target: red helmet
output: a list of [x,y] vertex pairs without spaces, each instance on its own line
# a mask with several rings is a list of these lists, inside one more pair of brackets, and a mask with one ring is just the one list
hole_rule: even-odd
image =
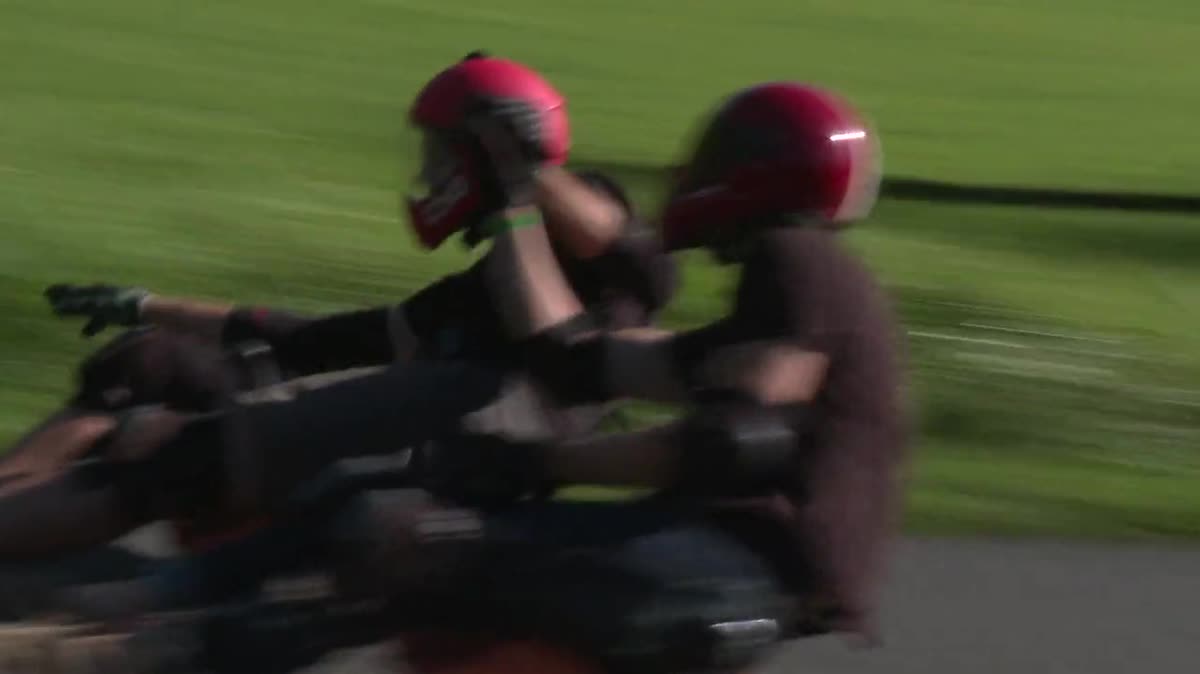
[[410,221],[421,243],[428,248],[435,248],[457,231],[471,228],[487,213],[489,196],[480,178],[479,167],[482,157],[479,148],[465,130],[466,117],[474,105],[490,100],[522,103],[539,115],[543,155],[549,164],[560,165],[566,161],[570,143],[570,136],[564,97],[536,72],[520,64],[474,52],[460,62],[438,74],[419,92],[410,110],[410,121],[424,132],[421,177],[428,191],[424,196],[407,198]]
[[830,222],[845,223],[865,216],[873,206],[879,187],[881,155],[875,135],[849,104],[833,94],[801,83],[766,83],[740,91],[722,105],[705,128],[689,162],[684,166],[661,217],[665,244],[674,249],[718,243],[738,234],[737,226],[785,213],[814,215]]

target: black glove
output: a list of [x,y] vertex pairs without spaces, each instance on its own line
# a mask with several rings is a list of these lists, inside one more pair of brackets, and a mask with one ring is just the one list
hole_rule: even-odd
[[140,305],[151,294],[144,289],[103,284],[88,285],[56,284],[46,289],[44,295],[57,316],[83,316],[89,319],[82,329],[82,335],[89,337],[94,336],[111,324],[129,327],[140,324]]
[[[535,206],[536,200],[536,177],[547,160],[542,141],[541,114],[527,103],[518,99],[488,98],[475,101],[467,115],[467,130],[476,143],[481,156],[481,181],[490,209],[496,213]],[[483,217],[479,224],[466,232],[469,243],[477,242],[496,233],[488,226],[496,221],[491,217]]]
[[426,449],[423,456],[427,488],[437,497],[465,506],[492,509],[506,506],[526,498],[545,496],[552,490],[546,471],[545,460],[546,446],[537,443],[509,441],[492,435],[459,435],[436,443]]

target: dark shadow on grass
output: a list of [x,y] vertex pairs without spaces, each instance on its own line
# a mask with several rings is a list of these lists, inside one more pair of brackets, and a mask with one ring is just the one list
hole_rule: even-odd
[[[887,203],[914,202],[946,207],[945,211],[931,208],[928,217],[905,217],[901,224],[907,231],[933,237],[946,237],[957,244],[987,249],[1009,250],[1056,259],[1097,258],[1131,260],[1191,268],[1200,258],[1200,230],[1183,221],[1166,219],[1158,216],[1200,214],[1200,197],[1134,193],[1118,193],[961,184],[905,178],[887,178],[882,187],[882,197]],[[628,188],[636,202],[653,211],[659,204],[670,173],[666,167],[583,160],[578,165],[608,173]],[[982,209],[968,214],[952,209],[975,205],[1020,208],[1010,212]]]
[[[1150,193],[1055,189],[998,185],[976,185],[903,177],[889,177],[884,179],[880,195],[887,199],[967,204],[1021,206],[1051,208],[1120,210],[1159,213],[1200,213],[1200,196],[1175,195]],[[667,167],[582,160],[578,165],[607,172],[641,190],[651,190],[657,193],[665,184],[670,172]]]
[[1047,208],[1100,209],[1163,213],[1200,213],[1200,197],[1147,193],[1052,189],[990,185],[971,185],[910,178],[896,177],[885,179],[881,194],[889,199],[989,205],[1032,206]]

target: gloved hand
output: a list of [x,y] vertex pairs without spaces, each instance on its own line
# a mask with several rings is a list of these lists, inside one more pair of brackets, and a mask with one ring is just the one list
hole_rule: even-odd
[[94,336],[111,324],[129,327],[139,325],[141,305],[151,294],[145,289],[104,284],[87,285],[55,284],[46,289],[44,294],[57,316],[83,316],[89,319],[82,329],[82,334],[87,337]]
[[[541,114],[523,101],[499,98],[490,98],[475,102],[468,114],[466,124],[468,131],[477,143],[482,154],[481,179],[485,188],[492,193],[492,202],[497,214],[532,207],[536,204],[536,177],[547,160],[542,141]],[[471,243],[497,234],[496,218],[483,218],[479,226],[466,233]]]

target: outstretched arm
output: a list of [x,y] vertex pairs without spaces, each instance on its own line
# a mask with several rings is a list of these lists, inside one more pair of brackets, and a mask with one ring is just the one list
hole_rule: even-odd
[[410,357],[416,349],[418,340],[408,322],[403,306],[338,313],[322,317],[308,317],[274,309],[241,307],[231,304],[156,295],[143,290],[106,285],[81,286],[57,285],[47,290],[46,295],[56,313],[63,316],[82,316],[88,319],[83,334],[94,335],[108,325],[153,325],[215,343],[229,345],[250,341],[263,341],[270,345],[283,368],[299,375],[385,363]]
[[158,326],[213,342],[220,342],[227,320],[236,309],[233,304],[155,295],[147,295],[140,303],[138,311],[138,319],[140,323]]
[[157,325],[193,336],[214,341],[219,341],[226,319],[234,309],[232,304],[159,296],[141,288],[102,284],[85,285],[56,284],[47,288],[44,294],[56,315],[67,317],[80,317],[88,319],[82,330],[83,336],[92,337],[111,325],[130,327],[140,325]]

